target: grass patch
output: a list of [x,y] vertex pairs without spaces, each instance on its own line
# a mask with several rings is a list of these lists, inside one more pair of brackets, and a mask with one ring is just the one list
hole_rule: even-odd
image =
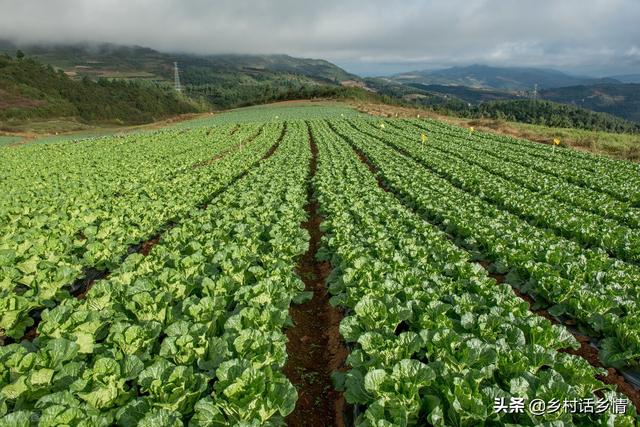
[[479,122],[469,121],[469,125],[475,125],[480,128],[507,134],[543,143],[550,143],[555,138],[560,139],[563,145],[619,159],[640,162],[640,134],[629,134],[582,130],[578,129],[556,128],[537,125],[508,122],[492,121],[483,120]]

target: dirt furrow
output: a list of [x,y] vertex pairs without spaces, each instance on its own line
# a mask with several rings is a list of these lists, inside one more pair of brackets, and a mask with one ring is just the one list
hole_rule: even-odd
[[339,324],[343,316],[339,310],[330,305],[326,280],[331,270],[329,262],[316,262],[316,254],[320,246],[322,234],[320,227],[322,220],[318,210],[318,203],[314,196],[312,179],[315,175],[317,167],[317,147],[309,131],[309,143],[311,147],[312,155],[308,187],[307,220],[303,225],[310,235],[309,248],[299,261],[296,271],[305,284],[306,290],[313,292],[313,297],[305,303],[291,306],[289,312],[295,326],[287,330],[288,344],[287,343],[288,360],[283,370],[298,390],[298,400],[294,411],[286,419],[288,426],[344,426],[345,401],[341,393],[337,392],[333,386],[331,376],[333,372],[342,368],[347,355],[347,350],[339,334]]

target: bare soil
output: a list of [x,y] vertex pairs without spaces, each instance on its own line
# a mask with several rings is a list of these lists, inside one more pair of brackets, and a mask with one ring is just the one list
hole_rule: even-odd
[[140,252],[142,255],[147,256],[151,251],[154,246],[159,243],[161,235],[159,235],[155,237],[146,241],[141,245]]
[[95,283],[96,281],[108,278],[110,271],[106,270],[99,270],[92,268],[87,268],[83,273],[83,277],[77,280],[72,286],[72,295],[79,299],[84,299],[89,291]]
[[[322,234],[319,227],[322,221],[318,211],[318,203],[313,194],[313,186],[310,179],[308,187],[307,221],[303,225],[310,235],[309,249],[299,261],[296,271],[305,284],[306,290],[313,292],[313,298],[305,303],[291,306],[289,312],[295,326],[287,330],[288,343],[287,345],[288,359],[283,371],[297,388],[299,397],[294,411],[285,419],[289,426],[344,426],[345,401],[342,394],[334,389],[331,379],[332,372],[342,369],[348,352],[339,334],[339,325],[343,316],[341,312],[330,305],[328,291],[325,282],[331,271],[331,265],[327,262],[317,262],[315,257],[320,245]],[[310,134],[309,141],[313,155],[311,162],[311,178],[315,175],[317,167],[317,148]]]
[[[640,392],[627,382],[623,375],[614,368],[606,368],[608,375],[597,375],[596,378],[606,384],[615,385],[618,391],[628,397],[640,414]],[[590,338],[584,335],[575,333],[569,329],[567,329],[576,339],[580,344],[580,348],[576,350],[571,348],[557,350],[560,352],[570,354],[581,357],[597,368],[604,368],[602,363],[599,358],[598,350],[590,345]],[[512,288],[516,295],[528,303],[531,310],[536,314],[544,317],[554,324],[562,326],[562,323],[549,314],[547,310],[540,308],[536,309],[532,309],[534,301],[530,296],[522,293],[518,289]]]
[[45,104],[46,101],[27,98],[7,92],[6,90],[0,89],[0,110],[11,108],[35,108]]

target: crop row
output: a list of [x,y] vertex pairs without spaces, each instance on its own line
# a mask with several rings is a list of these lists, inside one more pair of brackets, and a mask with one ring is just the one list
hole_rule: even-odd
[[192,212],[191,216],[165,234],[147,256],[132,254],[107,279],[97,282],[84,299],[67,299],[53,309],[44,310],[35,341],[0,347],[0,418],[0,425],[114,425],[165,426],[260,425],[281,424],[283,417],[292,411],[298,394],[281,370],[286,360],[286,338],[281,329],[290,324],[288,309],[292,301],[304,298],[304,285],[293,271],[297,258],[308,249],[308,235],[300,226],[305,216],[306,184],[310,155],[303,124],[291,123],[277,151],[215,198],[206,209]]
[[[379,188],[375,179],[345,141],[324,122],[313,122],[311,131],[318,146],[318,169],[314,185],[324,220],[320,228],[325,232],[319,258],[331,261],[333,268],[329,283],[333,304],[346,308],[348,314],[340,325],[341,336],[354,347],[347,360],[350,369],[344,374],[336,374],[336,383],[344,390],[347,401],[364,409],[356,419],[357,426],[406,425],[467,426],[513,423],[520,425],[534,425],[554,421],[570,425],[604,425],[609,421],[621,425],[634,425],[631,416],[569,414],[564,411],[537,417],[527,413],[495,413],[492,409],[496,398],[519,397],[523,398],[564,399],[594,397],[597,391],[610,398],[616,394],[594,378],[597,372],[584,360],[555,350],[577,346],[572,334],[529,312],[527,304],[515,296],[509,287],[499,285],[486,275],[486,270],[471,262],[468,254],[449,242],[444,234],[407,209],[391,194]],[[357,132],[344,130],[352,136]]]
[[[508,282],[553,304],[550,312],[555,315],[568,315],[591,329],[589,333],[606,337],[601,343],[601,357],[605,363],[616,366],[637,365],[640,360],[640,312],[638,308],[640,274],[637,267],[609,258],[604,252],[585,249],[573,242],[557,236],[546,230],[533,226],[520,218],[484,201],[479,197],[461,190],[424,167],[421,163],[390,148],[384,141],[395,147],[406,147],[400,139],[387,137],[381,130],[377,135],[378,140],[356,131],[345,123],[339,123],[335,126],[376,165],[390,187],[429,221],[439,224],[465,247],[476,252],[476,258],[492,260],[498,273],[507,273]],[[411,154],[422,161],[426,156],[416,146]]]
[[[436,149],[430,145],[418,146],[419,136],[415,131],[401,129],[387,136],[405,150],[410,150],[412,155],[419,148],[417,155],[421,163],[456,186],[481,198],[538,226],[548,228],[565,238],[574,240],[588,247],[599,248],[622,260],[634,263],[640,262],[640,230],[622,224],[615,220],[606,218],[566,203],[560,202],[545,194],[532,191],[510,180],[487,172],[485,168]],[[361,122],[356,122],[358,130],[368,133],[378,131],[372,126],[367,126]]]
[[[113,197],[119,197],[137,190],[140,185],[156,181],[167,181],[170,176],[185,170],[196,161],[209,157],[231,140],[227,137],[232,129],[228,126],[183,134],[173,131],[160,131],[143,137],[139,135],[90,139],[77,143],[64,143],[41,146],[27,146],[15,151],[0,151],[3,164],[8,166],[1,174],[4,198],[0,199],[0,222],[5,232],[8,225],[15,227],[36,217],[43,227],[54,230],[59,226],[58,217],[47,218],[57,212],[72,219],[86,206],[91,208],[107,206]],[[185,138],[179,145],[174,142],[181,137]],[[245,132],[253,130],[246,126]]]
[[[215,135],[212,144],[207,143],[208,136],[200,129],[198,138],[194,133],[173,134],[177,138],[184,138],[185,144],[204,145],[173,164],[173,169],[181,172],[169,179],[161,179],[166,173],[165,162],[172,163],[168,155],[154,157],[154,165],[139,172],[150,176],[134,191],[125,191],[121,194],[109,195],[127,175],[119,175],[117,163],[105,168],[102,181],[93,181],[88,190],[83,187],[80,176],[69,181],[69,188],[63,187],[65,164],[58,163],[33,184],[44,186],[43,193],[49,191],[52,205],[26,214],[7,226],[7,230],[0,239],[0,334],[19,339],[32,321],[29,314],[32,310],[52,305],[69,297],[69,286],[82,275],[86,266],[109,269],[118,264],[130,246],[151,237],[170,221],[177,221],[191,214],[194,209],[239,176],[265,153],[282,132],[282,125],[269,125],[260,130],[253,128],[248,133],[237,132],[231,137],[226,131]],[[232,152],[206,167],[193,167],[194,162],[207,158],[252,136],[257,136],[246,148]],[[136,163],[136,157],[114,148],[117,155],[127,158],[124,162]],[[31,206],[26,201],[17,200],[18,206]],[[90,188],[98,188],[105,193],[100,196]],[[96,198],[94,207],[89,199],[92,195]],[[77,198],[79,205],[72,205]]]
[[469,144],[474,144],[488,152],[499,154],[505,161],[513,162],[544,173],[559,177],[569,182],[608,194],[635,207],[640,207],[640,174],[637,166],[629,162],[618,161],[595,156],[578,155],[572,150],[557,149],[539,144],[533,144],[506,136],[477,133],[429,120],[423,123],[429,124],[425,128],[438,128],[452,139],[459,140],[466,140]]
[[[558,162],[568,162],[573,163],[581,168],[606,175],[613,169],[615,175],[624,179],[624,175],[628,173],[636,174],[640,171],[640,167],[636,163],[614,159],[604,156],[599,156],[573,149],[556,149],[552,145],[538,144],[531,144],[531,141],[520,139],[506,135],[499,135],[492,133],[477,132],[473,135],[481,139],[496,141],[502,144],[508,144],[529,154],[530,155]],[[443,123],[439,123],[444,127],[448,126]],[[430,121],[434,124],[438,123],[435,121]]]
[[509,162],[500,157],[498,153],[482,150],[483,144],[476,141],[471,142],[466,140],[465,135],[456,138],[442,133],[434,126],[425,127],[425,123],[413,121],[407,121],[402,123],[389,122],[389,131],[395,132],[400,129],[402,134],[416,138],[416,132],[426,132],[429,136],[425,149],[434,149],[457,157],[482,168],[486,171],[516,183],[530,190],[555,199],[563,204],[566,203],[599,215],[607,219],[613,219],[631,227],[640,227],[640,210],[605,193],[597,191],[568,182],[556,176],[546,174],[518,164]]

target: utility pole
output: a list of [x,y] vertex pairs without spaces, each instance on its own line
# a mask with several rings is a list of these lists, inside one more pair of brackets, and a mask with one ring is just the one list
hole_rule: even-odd
[[534,101],[537,100],[538,88],[537,82],[535,85],[534,83],[533,98]]
[[174,62],[174,88],[177,92],[181,92],[182,90],[180,82],[178,66],[177,62]]

